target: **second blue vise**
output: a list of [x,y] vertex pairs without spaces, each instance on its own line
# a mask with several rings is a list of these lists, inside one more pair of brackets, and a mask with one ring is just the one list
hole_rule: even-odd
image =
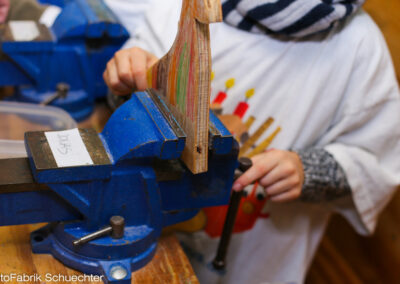
[[107,95],[107,88],[102,78],[102,73],[105,69],[107,62],[128,38],[129,34],[113,13],[102,0],[64,0],[54,1],[42,1],[58,5],[63,8],[50,29],[36,22],[15,22],[11,21],[0,27],[0,42],[1,46],[0,65],[0,86],[15,86],[16,91],[12,99],[28,102],[39,103],[48,103],[62,108],[67,111],[78,121],[88,117],[92,111],[95,99]]

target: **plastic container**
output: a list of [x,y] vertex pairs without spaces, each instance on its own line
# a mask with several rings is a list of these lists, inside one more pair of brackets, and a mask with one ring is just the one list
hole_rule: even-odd
[[28,131],[51,130],[64,130],[78,127],[75,121],[67,112],[59,108],[51,106],[43,106],[35,104],[0,101],[0,158],[5,158],[26,157],[27,155],[24,144],[24,133]]

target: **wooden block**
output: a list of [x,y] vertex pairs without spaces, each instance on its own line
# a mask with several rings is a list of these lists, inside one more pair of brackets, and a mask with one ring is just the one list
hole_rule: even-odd
[[188,168],[194,173],[199,173],[207,171],[208,139],[209,108],[210,100],[211,58],[209,28],[208,24],[214,22],[222,20],[222,16],[220,0],[183,0],[182,9],[177,36],[174,43],[169,52],[154,65],[147,73],[148,85],[162,93],[164,99],[173,114],[187,135],[186,145],[182,155],[182,159]]

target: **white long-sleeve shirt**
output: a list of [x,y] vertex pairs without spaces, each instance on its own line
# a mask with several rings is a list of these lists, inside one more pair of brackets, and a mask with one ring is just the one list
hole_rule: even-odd
[[[181,239],[201,283],[302,283],[309,265],[331,214],[336,211],[344,215],[359,233],[366,234],[373,232],[380,212],[389,201],[400,182],[400,110],[399,91],[389,53],[382,35],[369,16],[362,10],[345,23],[337,26],[327,34],[321,34],[302,40],[287,40],[243,32],[221,23],[211,25],[211,35],[214,78],[212,84],[212,102],[221,90],[228,96],[219,103],[225,116],[236,113],[241,102],[248,109],[240,113],[239,124],[243,125],[252,117],[256,118],[248,131],[250,136],[270,117],[274,119],[273,123],[259,138],[254,146],[258,145],[276,131],[276,135],[269,147],[281,149],[320,147],[331,153],[344,170],[352,190],[352,195],[333,202],[309,204],[298,201],[281,204],[265,201],[259,202],[248,197],[248,207],[241,207],[241,224],[232,238],[229,250],[227,272],[222,275],[211,270],[210,263],[215,255],[218,239],[215,227],[220,214],[205,210],[208,221],[204,230],[193,234],[181,234]],[[109,0],[108,3],[133,34],[128,46],[137,45],[161,57],[170,48],[175,36],[180,10],[180,0],[151,0],[147,1]],[[144,16],[131,23],[130,12],[138,13],[137,8],[143,8]],[[235,78],[235,85],[227,90],[226,81]],[[246,92],[254,87],[254,95],[246,100]]]

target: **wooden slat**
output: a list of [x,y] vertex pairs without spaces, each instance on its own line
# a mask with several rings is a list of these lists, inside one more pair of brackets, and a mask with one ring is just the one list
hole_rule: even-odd
[[173,45],[169,52],[148,71],[148,85],[161,92],[171,111],[187,135],[186,144],[181,158],[193,173],[199,173],[207,171],[209,109],[210,95],[211,63],[210,40],[208,24],[214,22],[222,20],[220,0],[183,0],[182,9],[177,36]]

